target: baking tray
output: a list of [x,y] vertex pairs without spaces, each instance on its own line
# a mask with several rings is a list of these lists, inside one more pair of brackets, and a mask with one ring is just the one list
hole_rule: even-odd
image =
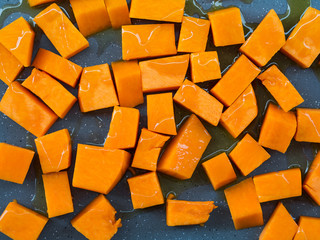
[[[164,205],[142,210],[133,210],[126,178],[133,176],[128,170],[125,176],[107,197],[118,212],[117,216],[122,219],[123,225],[113,239],[215,239],[223,240],[236,239],[241,240],[250,239],[257,239],[263,227],[258,227],[236,231],[222,190],[214,191],[200,164],[191,180],[179,181],[167,176],[159,174],[162,189],[165,196],[169,193],[174,193],[178,199],[203,201],[214,200],[218,208],[213,211],[209,220],[204,226],[172,227],[166,226]],[[300,17],[309,5],[320,9],[320,1],[294,0],[227,0],[220,1],[204,0],[187,0],[185,14],[191,16],[206,18],[206,12],[225,7],[236,6],[240,8],[243,15],[246,34],[249,34],[272,7],[278,13],[283,22],[287,34],[298,21]],[[70,179],[72,179],[77,143],[99,145],[103,144],[108,132],[108,128],[111,118],[112,109],[107,109],[84,114],[79,111],[79,105],[75,105],[65,118],[56,122],[49,132],[53,132],[65,128],[69,130],[72,136],[73,144],[73,152],[72,167],[68,170]],[[0,213],[4,210],[7,204],[15,198],[19,203],[46,215],[46,208],[39,161],[35,156],[23,186],[0,180]],[[320,108],[320,67],[316,62],[310,69],[302,69],[279,52],[270,62],[277,64],[301,94],[305,101],[300,107],[313,108]],[[110,63],[121,59],[121,31],[109,29],[88,38],[91,46],[71,59],[82,67],[105,63]],[[304,176],[319,147],[319,144],[299,143],[293,141],[286,154],[268,150],[272,157],[248,176],[296,167],[300,167]],[[70,220],[98,195],[96,193],[76,188],[71,188],[75,210],[72,214],[50,219],[39,239],[86,239],[70,225]],[[0,141],[35,150],[34,136],[26,131],[1,113],[0,118]],[[32,24],[32,18],[46,6],[31,9],[26,0],[0,0],[0,27],[5,26],[22,15]],[[214,127],[204,122],[213,139],[205,152],[201,161],[204,161],[221,152],[229,152],[235,144],[245,133],[237,139],[233,139],[221,126]],[[320,210],[304,192],[303,196],[282,201],[292,215],[296,220],[302,215],[320,217]],[[257,139],[262,122],[266,105],[271,101],[275,102],[271,96],[256,79],[253,84],[258,100],[259,114],[256,120],[245,130]],[[207,50],[217,50],[221,61],[221,69],[225,71],[238,55],[239,45],[215,49],[212,43],[212,37],[210,33]],[[41,47],[57,52],[49,41],[36,26],[36,35],[34,53]],[[262,204],[265,223],[268,220],[277,203],[277,201]],[[177,125],[190,113],[177,105],[175,107]],[[75,20],[68,1],[58,2],[75,24]],[[138,107],[141,113],[140,127],[146,127],[146,103]],[[31,69],[27,68],[20,75],[18,80],[22,81],[30,74]],[[211,81],[199,85],[205,89],[211,88],[217,81]],[[7,87],[4,83],[0,81],[0,98],[4,93]],[[66,86],[68,90],[77,96],[77,90]],[[153,22],[136,20],[137,24]],[[238,171],[238,182],[243,179]],[[0,239],[9,239],[5,236],[0,234]],[[175,29],[179,30],[179,23]]]

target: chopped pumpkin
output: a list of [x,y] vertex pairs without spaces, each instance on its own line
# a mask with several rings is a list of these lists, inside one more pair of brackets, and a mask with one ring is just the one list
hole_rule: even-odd
[[148,129],[152,131],[169,135],[177,135],[174,111],[172,93],[162,93],[160,94],[147,95],[147,115]]
[[34,151],[33,151],[15,146],[4,143],[0,143],[0,179],[3,180],[12,182],[20,184],[23,184],[34,156]]
[[158,171],[182,180],[191,178],[197,166],[200,159],[211,139],[210,135],[201,122],[196,116],[192,114],[183,124],[179,130],[178,135],[174,137],[167,147],[159,161],[158,167]]
[[91,146],[89,145],[78,144],[77,154],[76,159],[74,172],[72,186],[80,188],[105,194],[108,194],[116,185],[120,180],[126,171],[130,163],[130,155],[127,151],[119,150],[106,149],[102,147]]
[[307,174],[303,183],[303,188],[314,201],[320,206],[320,181],[319,183],[320,175],[320,153],[318,153],[311,165],[311,166]]
[[185,80],[182,85],[176,93],[174,97],[174,101],[191,111],[206,121],[215,126],[217,126],[219,122],[222,112],[224,106],[220,102],[207,92],[189,80]]
[[122,25],[126,25],[131,24],[131,20],[130,20],[128,7],[127,2],[126,0],[103,0],[105,1],[105,5],[107,9],[112,27],[115,29],[117,29],[121,27]]
[[260,175],[256,176],[253,178],[256,189],[258,196],[260,202],[264,202],[294,197],[301,196],[302,194],[301,172],[299,168],[296,168],[277,172],[273,172]]
[[298,108],[297,111],[297,130],[295,136],[295,140],[301,142],[309,142],[320,143],[320,109],[310,109]]

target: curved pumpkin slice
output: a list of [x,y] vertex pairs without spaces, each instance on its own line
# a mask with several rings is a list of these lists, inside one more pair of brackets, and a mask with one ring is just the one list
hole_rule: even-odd
[[35,34],[32,28],[28,22],[22,17],[16,20],[0,30],[0,43],[10,51],[22,64],[26,67],[30,66],[31,62],[32,55],[34,42]]
[[269,61],[281,48],[285,43],[285,35],[283,26],[281,21],[275,11],[272,8],[266,16],[247,40],[241,47],[240,51],[246,55],[256,64],[260,67],[266,65]]

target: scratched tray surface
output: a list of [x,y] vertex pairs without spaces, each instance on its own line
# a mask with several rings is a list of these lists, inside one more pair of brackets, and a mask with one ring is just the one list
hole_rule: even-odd
[[[133,210],[126,178],[133,176],[129,172],[107,197],[118,212],[117,216],[122,219],[123,225],[113,239],[217,239],[221,240],[234,239],[242,240],[249,239],[257,239],[263,227],[259,227],[237,231],[234,228],[230,213],[222,190],[214,191],[207,178],[201,166],[198,166],[191,180],[181,181],[159,174],[163,192],[165,196],[170,192],[175,194],[178,199],[203,201],[214,200],[219,209],[214,210],[205,226],[171,227],[166,226],[164,205],[142,210]],[[185,15],[206,18],[206,12],[229,6],[237,6],[241,9],[244,19],[245,30],[248,36],[270,9],[274,8],[282,20],[287,34],[298,21],[300,17],[309,5],[320,9],[320,1],[298,0],[228,0],[221,1],[203,0],[187,0],[186,4]],[[111,118],[112,108],[85,114],[80,113],[78,104],[75,105],[65,118],[56,122],[49,132],[53,132],[66,127],[70,132],[73,140],[73,163],[69,171],[70,180],[72,179],[77,143],[102,145],[108,132],[108,128]],[[1,180],[0,185],[0,212],[2,212],[8,203],[14,199],[20,203],[45,215],[46,209],[39,160],[35,157],[23,186]],[[277,64],[299,91],[305,100],[301,107],[312,108],[320,108],[320,67],[315,63],[310,69],[300,69],[295,63],[279,53],[270,61]],[[110,63],[121,59],[121,31],[109,29],[88,38],[91,47],[70,59],[83,67],[105,63]],[[319,144],[298,143],[293,141],[290,147],[285,155],[274,151],[268,150],[272,157],[250,175],[250,176],[299,166],[305,174],[317,151]],[[39,239],[86,239],[70,225],[70,220],[98,195],[95,193],[76,188],[71,188],[75,210],[72,214],[50,219]],[[34,137],[1,113],[0,118],[0,141],[19,146],[35,149]],[[26,0],[0,0],[0,26],[3,27],[22,15],[31,23],[34,16],[45,7],[30,9]],[[206,160],[220,152],[229,151],[239,139],[234,140],[221,126],[214,127],[204,122],[213,139],[204,154],[202,161]],[[320,209],[305,194],[297,198],[282,201],[296,220],[301,215],[320,217]],[[252,83],[258,99],[259,109],[259,114],[257,118],[246,130],[257,139],[263,118],[263,114],[268,103],[275,100],[256,80]],[[221,69],[225,71],[238,55],[238,46],[231,46],[217,49],[213,47],[211,33],[208,42],[207,50],[217,50],[221,61]],[[36,26],[36,34],[34,53],[41,47],[57,52],[49,41]],[[277,202],[262,203],[265,223],[268,220]],[[176,121],[178,125],[190,113],[175,104]],[[146,104],[138,107],[141,114],[140,127],[146,127]],[[73,14],[67,1],[62,1],[58,4],[64,9],[73,22],[75,22]],[[18,78],[21,82],[29,75],[32,69],[25,69]],[[207,83],[200,84],[204,89],[208,89],[215,85],[215,80]],[[0,98],[4,93],[7,87],[4,83],[0,81]],[[66,86],[76,96],[77,90]],[[135,20],[139,24],[152,21]],[[0,234],[0,239],[9,239],[5,236]],[[238,182],[244,178],[239,176]]]

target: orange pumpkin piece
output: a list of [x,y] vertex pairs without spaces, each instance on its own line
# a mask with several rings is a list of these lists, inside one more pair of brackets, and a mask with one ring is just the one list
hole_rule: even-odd
[[302,195],[301,172],[299,168],[292,169],[276,172],[268,173],[256,176],[253,178],[256,189],[258,196],[260,202],[265,202],[282,199],[300,196]]
[[293,108],[299,105],[304,102],[304,100],[295,88],[282,72],[278,69],[276,65],[273,65],[257,77],[277,101],[283,110],[286,112],[290,111]]
[[282,153],[285,153],[289,146],[293,137],[295,134],[297,126],[296,115],[292,112],[286,112],[279,107],[273,104],[269,104],[268,108],[261,128],[259,140],[259,144],[267,148],[273,149],[278,151]]
[[0,143],[0,179],[3,180],[12,182],[20,184],[23,184],[24,181],[35,153],[33,151],[26,149],[14,146],[4,143]]
[[0,30],[0,43],[16,57],[25,67],[29,67],[31,63],[35,34],[32,28],[28,22],[22,17],[21,17],[11,23]]
[[309,68],[320,53],[320,44],[318,40],[320,33],[320,18],[319,20],[320,11],[314,8],[309,7],[291,33],[281,51],[283,53],[289,57],[294,61],[304,68]]
[[46,105],[39,100],[31,93],[27,89],[23,87],[17,82],[13,82],[8,88],[3,97],[0,103],[0,111],[2,112],[18,124],[34,135],[38,137],[42,136],[45,134],[58,118]]
[[44,174],[54,172],[58,172],[62,170],[67,169],[71,164],[71,155],[72,151],[71,140],[70,135],[67,129],[62,129],[64,130],[57,131],[39,138],[35,139],[35,142],[40,161],[42,171]]
[[319,183],[320,175],[320,153],[318,153],[313,162],[303,183],[303,188],[314,201],[320,206],[320,181]]
[[120,180],[126,171],[130,163],[130,155],[128,152],[121,150],[116,150],[106,149],[102,147],[91,146],[89,145],[78,144],[77,154],[76,159],[72,185],[75,187],[97,192],[107,194],[113,189]]
[[175,37],[174,24],[148,24],[144,25],[132,25],[122,26],[122,56],[123,60],[128,60],[146,58],[163,56],[168,55],[173,55],[177,53],[175,42]]
[[69,0],[74,13],[78,27],[80,31],[84,36],[88,36],[94,34],[103,30],[111,26],[111,24],[104,0],[89,0],[91,1],[83,0]]
[[159,94],[147,95],[147,113],[148,129],[152,131],[169,135],[177,135],[175,120],[173,103],[172,92],[169,93],[163,93]]
[[139,65],[141,70],[142,84],[143,92],[154,92],[174,90],[178,89],[182,84],[185,78],[187,71],[189,63],[189,54],[181,55],[170,57],[144,61],[140,62]]
[[197,115],[201,118],[213,125],[216,126],[218,125],[223,109],[223,105],[216,99],[211,95],[204,90],[199,87],[195,84],[188,80],[185,80],[183,84],[176,93],[173,100]]
[[222,187],[236,180],[237,177],[235,172],[229,159],[225,152],[203,163],[202,164],[203,167],[214,189],[217,190]]
[[310,217],[305,216],[301,216],[299,219],[299,226],[296,234],[293,240],[318,240],[320,235],[320,218]]
[[47,74],[34,68],[31,74],[21,85],[28,89],[44,101],[60,118],[64,118],[70,110],[77,100],[77,98],[75,97],[67,90],[57,81]]
[[224,191],[234,224],[236,230],[253,227],[260,226],[264,224],[262,211],[261,206],[258,199],[254,184],[252,178],[249,178],[225,190]]
[[270,60],[281,48],[285,43],[285,35],[283,26],[281,21],[275,11],[272,8],[269,12],[254,31],[242,46],[241,45],[240,51],[245,54],[256,64],[261,67],[267,64]]
[[222,113],[220,121],[221,125],[235,138],[237,138],[250,124],[257,116],[258,110],[257,102],[254,90],[251,83],[248,88],[244,91],[232,105]]
[[178,23],[182,21],[185,5],[185,0],[163,0],[159,1],[147,0],[132,0],[131,3],[130,13],[130,17],[133,18],[162,21],[174,22]]
[[298,228],[298,226],[287,210],[283,205],[280,201],[270,218],[268,222],[260,235],[259,240],[272,240],[277,239],[288,240],[292,240]]
[[221,74],[220,65],[217,52],[215,51],[207,51],[209,52],[191,53],[190,59],[191,71],[191,77],[193,82],[196,83],[203,82],[211,80],[219,79],[221,78]]
[[108,240],[112,238],[116,234],[118,230],[121,226],[121,219],[116,220],[115,217],[116,212],[108,200],[101,194],[100,194],[71,221],[73,227],[87,238],[90,239],[104,239]]
[[111,64],[112,66],[114,76],[118,95],[120,104],[120,106],[125,107],[134,107],[138,105],[143,104],[144,100],[143,96],[142,87],[141,73],[139,65],[137,61],[130,61],[126,62],[114,62]]
[[31,8],[32,7],[33,7],[44,4],[57,1],[58,0],[28,0],[28,2]]
[[174,137],[162,155],[158,165],[158,171],[182,180],[191,178],[195,169],[197,166],[200,159],[211,139],[210,135],[201,122],[196,116],[192,114],[183,124],[179,130],[178,135]]
[[55,47],[62,57],[67,58],[67,59],[75,55],[88,47],[89,47],[89,43],[79,31],[71,22],[68,18],[59,7],[57,4],[53,3],[48,7],[41,12],[33,19],[36,23],[43,31]]
[[111,107],[119,105],[118,99],[113,82],[108,64],[101,64],[103,65],[98,65],[84,68],[81,77],[79,87],[78,95],[81,112],[88,112]]
[[180,33],[179,41],[178,46],[178,52],[204,52],[206,48],[209,31],[210,25],[210,21],[198,18],[190,17],[183,17]]
[[9,203],[0,218],[0,231],[7,236],[13,239],[18,240],[37,240],[39,236],[46,224],[48,220],[47,218],[21,205],[14,201]]
[[105,142],[104,147],[111,149],[123,149],[134,148],[136,145],[138,131],[140,115],[139,110],[133,108],[129,108],[119,107],[114,107],[114,108],[110,125],[108,135]]
[[266,150],[248,134],[246,134],[244,138],[239,142],[238,142],[236,146],[231,152],[229,156],[231,159],[237,166],[243,175],[246,176],[257,168],[263,163],[270,158],[270,156]]
[[72,199],[69,182],[68,175],[66,171],[61,172],[46,174],[42,175],[45,193],[47,208],[48,217],[51,218],[63,215],[70,213],[74,211]]
[[245,55],[241,55],[225,74],[219,81],[210,91],[213,95],[217,97],[225,106],[229,107],[246,89],[251,83],[258,75],[260,73],[260,69],[251,62]]
[[216,47],[240,44],[245,42],[245,38],[243,29],[240,9],[235,7],[230,7],[232,8],[228,8],[208,13],[209,19],[211,23],[212,32],[213,36],[213,42]]
[[197,201],[169,200],[167,200],[166,207],[166,218],[167,226],[177,226],[194,225],[203,224],[207,222],[209,218],[212,211],[218,207],[215,206],[213,201],[202,201],[204,202]]
[[156,172],[150,172],[145,174],[137,176],[127,179],[129,185],[133,207],[135,209],[140,209],[163,204],[164,200],[158,177]]
[[295,136],[295,140],[301,142],[309,142],[320,143],[320,109],[308,109],[298,108],[297,111],[297,130]]
[[141,133],[137,146],[133,160],[131,166],[137,168],[143,169],[151,171],[156,171],[158,159],[160,154],[161,149],[164,145],[169,139],[170,137],[155,133],[143,128],[141,131]]
[[35,68],[39,69],[47,73],[61,81],[73,87],[73,88],[77,86],[76,85],[80,76],[82,71],[82,67],[50,51],[40,48],[32,64]]
[[105,5],[107,9],[109,16],[111,22],[112,28],[116,29],[121,27],[122,25],[126,25],[131,24],[131,20],[130,20],[128,7],[127,2],[126,0],[103,0],[105,1]]
[[8,85],[15,80],[23,68],[23,66],[17,58],[8,50],[0,43],[0,79],[5,83]]

